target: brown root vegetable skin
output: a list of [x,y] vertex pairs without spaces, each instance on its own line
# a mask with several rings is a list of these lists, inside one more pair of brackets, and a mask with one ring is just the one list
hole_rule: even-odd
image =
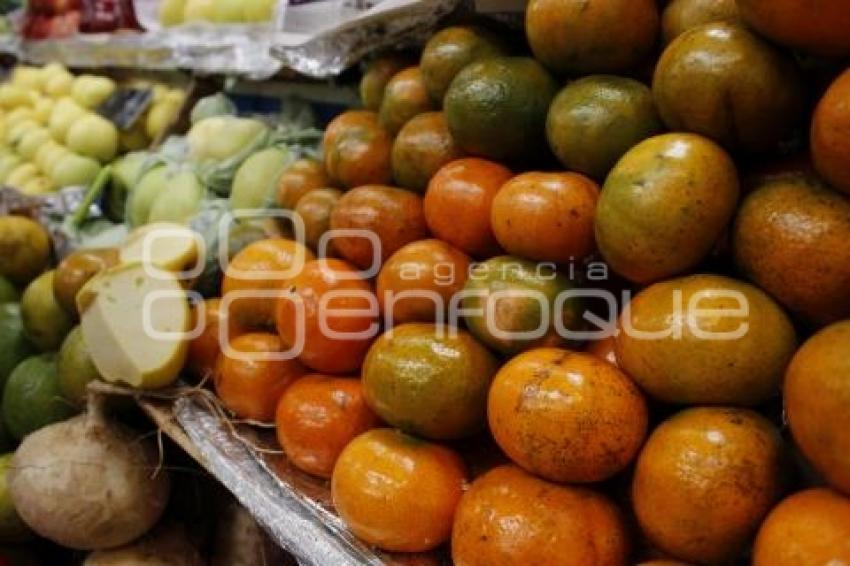
[[43,428],[27,437],[15,453],[8,479],[11,497],[22,518],[36,533],[63,546],[84,550],[106,549],[124,545],[142,536],[156,524],[168,503],[170,491],[170,479],[164,471],[156,471],[158,460],[154,444],[141,441],[138,434],[116,423],[105,420],[97,408],[91,408],[88,414]]
[[160,525],[154,532],[130,544],[113,549],[96,551],[87,557],[82,566],[204,566],[205,562],[197,550],[188,539],[182,526],[170,523]]

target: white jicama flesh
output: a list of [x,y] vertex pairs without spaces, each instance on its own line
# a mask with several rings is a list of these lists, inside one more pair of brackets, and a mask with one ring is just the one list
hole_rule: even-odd
[[77,303],[81,316],[81,327],[85,341],[90,345],[91,358],[102,377],[109,382],[126,384],[139,389],[158,389],[172,384],[177,378],[185,362],[188,350],[186,335],[192,323],[187,294],[174,274],[160,270],[152,270],[138,262],[109,269],[91,280],[77,294]]
[[8,476],[9,491],[14,504],[24,522],[39,535],[66,547],[83,550],[98,550],[127,544],[149,531],[159,520],[169,500],[170,480],[164,471],[157,471],[158,459],[155,445],[117,423],[106,420],[95,403],[90,403],[88,414],[42,428],[26,437],[13,457]]

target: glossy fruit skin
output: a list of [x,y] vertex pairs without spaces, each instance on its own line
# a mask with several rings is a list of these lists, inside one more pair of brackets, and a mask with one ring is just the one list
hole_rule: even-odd
[[427,92],[421,70],[417,65],[398,72],[387,84],[379,113],[380,122],[392,135],[396,135],[407,122],[418,114],[433,111],[436,107]]
[[465,331],[423,323],[412,323],[398,326],[382,335],[372,346],[363,365],[362,374],[364,393],[367,403],[385,422],[417,436],[438,440],[453,439],[471,436],[482,430],[486,423],[487,394],[493,377],[498,368],[496,358]]
[[832,486],[845,494],[850,494],[850,436],[847,432],[850,428],[850,416],[846,410],[847,404],[850,400],[850,321],[843,321],[827,327],[808,340],[795,355],[786,373],[784,392],[786,417],[795,441],[805,456]]
[[364,73],[359,86],[360,97],[365,109],[376,112],[380,109],[387,84],[394,75],[408,66],[408,62],[402,56],[383,56],[371,62]]
[[838,564],[850,562],[850,500],[828,489],[816,488],[796,493],[779,503],[766,518],[756,538],[753,557],[753,566],[805,566],[813,564]]
[[[355,268],[344,261],[333,259],[320,259],[307,263],[299,274],[284,284],[289,293],[278,300],[276,311],[277,330],[286,348],[296,348],[300,345],[299,361],[317,372],[338,375],[349,375],[359,369],[370,345],[378,332],[378,305],[370,284],[361,278]],[[299,336],[303,336],[303,344],[299,344]]]
[[620,366],[652,397],[668,403],[755,406],[778,394],[785,370],[797,347],[795,328],[787,316],[771,298],[756,287],[730,278],[713,275],[695,275],[654,284],[638,294],[623,313],[616,342],[616,353]]
[[[294,209],[303,222],[304,230],[304,241],[312,250],[317,250],[322,237],[330,228],[330,216],[344,193],[340,190],[327,188],[318,188],[310,191],[299,200]],[[329,243],[328,247],[333,249]]]
[[365,111],[349,111],[339,116],[331,122],[326,130],[323,144],[325,168],[331,182],[350,188],[373,183],[377,184],[388,183],[392,177],[391,162],[392,134],[379,123],[377,114]]
[[456,145],[451,135],[444,114],[440,112],[427,112],[414,117],[403,126],[393,143],[392,154],[393,177],[400,186],[422,193],[426,190],[431,179],[438,170],[446,164],[462,157],[463,153]]
[[633,282],[645,284],[672,276],[695,267],[713,248],[734,214],[739,196],[739,182],[734,162],[724,150],[710,140],[694,134],[665,134],[648,139],[629,150],[609,174],[598,202],[595,221],[596,242],[603,256],[613,270]]
[[547,566],[626,565],[629,551],[629,534],[619,510],[604,496],[585,488],[553,484],[537,478],[514,466],[500,466],[477,478],[463,496],[456,512],[452,535],[452,559],[457,566],[488,566],[520,564]]
[[742,19],[762,34],[778,43],[825,56],[841,56],[850,54],[850,36],[847,32],[850,27],[850,13],[847,9],[847,4],[841,0],[822,0],[815,3],[802,4],[793,0],[737,0]]
[[[376,236],[380,244],[379,257],[381,264],[405,245],[428,237],[428,229],[424,218],[422,198],[415,194],[399,188],[377,185],[367,185],[350,190],[340,199],[331,216],[331,230],[360,230],[370,232]],[[348,236],[341,236],[333,239],[335,250],[344,258],[359,268],[366,269],[375,266],[375,252],[371,241],[362,237]]]
[[635,80],[611,75],[597,75],[582,78],[567,85],[555,98],[550,108],[547,120],[547,136],[550,147],[565,168],[602,180],[625,152],[641,141],[659,133],[663,127],[655,107],[651,91],[646,85]]
[[[206,299],[193,307],[193,329],[203,324],[202,332],[189,342],[186,370],[196,379],[201,380],[213,376],[222,350],[222,344],[231,344],[233,340],[242,334],[247,332],[229,318],[227,311],[222,306],[221,298]],[[221,323],[227,324],[227,342],[221,342]],[[198,313],[203,310],[203,315]]]
[[662,423],[650,436],[637,461],[632,487],[632,502],[641,529],[654,546],[682,560],[698,563],[725,564],[740,554],[781,492],[782,482],[783,446],[779,433],[769,421],[751,410],[726,408],[694,408],[680,412]]
[[576,173],[551,173],[531,172],[519,175],[506,183],[499,191],[494,199],[491,211],[491,225],[497,240],[504,249],[513,255],[533,260],[563,263],[581,260],[594,251],[594,215],[599,196],[599,187],[593,180]]
[[659,20],[658,8],[652,0],[531,0],[527,5],[525,25],[529,43],[536,58],[552,71],[562,74],[614,73],[632,68],[650,54],[657,35]]
[[[287,388],[306,373],[306,369],[295,359],[262,359],[270,355],[284,353],[284,346],[276,335],[264,333],[249,333],[235,338],[231,343],[229,349],[225,349],[220,356],[214,380],[216,393],[226,408],[241,419],[266,423],[274,421],[276,407],[280,397]],[[251,359],[242,359],[236,356],[251,356]]]
[[53,282],[55,299],[65,311],[75,319],[79,317],[76,302],[76,296],[78,292],[86,282],[99,273],[119,263],[119,251],[115,248],[81,250],[68,255],[57,267]]
[[613,336],[592,342],[588,344],[585,350],[586,352],[619,368],[619,364],[616,352],[616,338]]
[[714,22],[691,30],[682,34],[667,47],[658,62],[653,81],[653,92],[660,115],[670,130],[694,132],[709,137],[731,150],[753,153],[769,153],[777,151],[781,143],[790,139],[804,110],[803,90],[799,70],[793,60],[741,26],[725,22]]
[[773,296],[784,306],[810,324],[821,326],[837,321],[850,315],[850,200],[820,185],[819,181],[801,176],[791,176],[767,182],[756,189],[742,202],[733,230],[733,248],[736,262],[744,275]]
[[499,445],[511,459],[526,470],[551,481],[573,483],[591,483],[608,479],[626,467],[636,455],[647,432],[648,413],[644,397],[629,378],[615,367],[588,354],[553,348],[543,348],[526,352],[509,361],[496,375],[488,398],[488,416],[491,432]]
[[513,175],[509,169],[497,163],[477,158],[465,158],[450,163],[439,170],[431,180],[424,199],[424,212],[429,229],[440,239],[477,258],[486,258],[499,254],[501,250],[491,229],[491,212],[493,200],[498,191]]
[[43,227],[32,219],[20,216],[7,215],[0,218],[0,274],[19,285],[27,284],[48,267],[51,253],[51,244],[49,235]]
[[312,190],[327,187],[330,181],[325,171],[323,163],[312,159],[300,159],[295,161],[284,170],[279,180],[276,201],[279,207],[285,210],[293,210],[300,198]]
[[331,485],[334,507],[351,531],[366,543],[388,551],[405,552],[423,552],[433,549],[449,539],[456,506],[461,497],[466,479],[465,465],[455,453],[444,447],[419,440],[390,429],[376,429],[363,434],[350,443],[341,454],[334,469]]
[[834,81],[817,106],[812,123],[811,136],[811,153],[817,170],[832,186],[846,194],[850,194],[850,105],[846,102],[850,96],[850,70],[847,70]]
[[495,57],[473,63],[464,68],[452,82],[444,101],[444,109],[451,133],[459,147],[470,154],[498,161],[512,162],[535,157],[545,143],[545,122],[549,106],[557,91],[556,82],[535,59],[520,57]]
[[284,281],[300,272],[305,263],[314,259],[313,253],[303,245],[291,240],[276,238],[263,240],[250,244],[237,254],[228,265],[222,284],[222,298],[228,301],[228,294],[235,293],[229,299],[230,303],[228,309],[234,323],[249,329],[271,328],[274,324],[274,312],[276,300],[275,296],[238,298],[236,294],[253,292],[272,293],[279,291]]
[[398,324],[410,322],[435,322],[440,314],[445,321],[455,295],[463,289],[469,273],[470,259],[467,255],[446,243],[435,239],[428,239],[409,244],[394,254],[383,266],[376,282],[376,291],[384,316]]
[[338,456],[349,442],[364,432],[378,426],[379,420],[364,402],[360,379],[347,377],[343,378],[320,375],[308,375],[293,383],[282,395],[276,409],[276,424],[277,438],[289,461],[302,471],[323,478],[330,479]]
[[453,79],[464,67],[478,60],[507,54],[507,50],[501,38],[495,33],[477,26],[450,26],[439,31],[431,37],[423,49],[420,64],[423,80],[427,91],[434,102],[441,103]]
[[[512,256],[500,256],[475,265],[470,272],[470,277],[464,289],[465,293],[461,304],[466,313],[464,319],[471,333],[489,347],[504,354],[513,355],[531,348],[565,344],[569,337],[568,332],[582,330],[583,303],[579,297],[567,297],[559,304],[559,296],[570,292],[576,287],[567,277],[529,261]],[[521,334],[541,330],[539,337]]]
[[740,17],[736,0],[671,0],[663,11],[661,23],[664,42],[668,44],[682,33],[705,24],[721,21],[736,23],[740,21]]

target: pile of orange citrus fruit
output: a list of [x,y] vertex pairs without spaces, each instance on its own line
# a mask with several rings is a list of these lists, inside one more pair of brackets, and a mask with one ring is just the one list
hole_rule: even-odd
[[[238,418],[275,424],[282,449],[297,469],[330,481],[335,510],[357,538],[384,551],[416,553],[446,547],[457,565],[734,564],[749,561],[759,566],[850,565],[850,68],[850,4],[845,0],[529,0],[523,38],[499,28],[467,25],[444,28],[429,40],[418,61],[405,54],[378,55],[365,71],[361,86],[363,108],[342,113],[326,127],[322,161],[301,160],[287,169],[280,182],[277,206],[296,212],[295,238],[262,240],[241,250],[225,273],[221,298],[199,305],[211,323],[191,347],[190,369],[212,377],[221,402]],[[260,291],[258,296],[227,301],[233,291]],[[472,458],[471,443],[493,458]],[[215,339],[224,327],[231,338],[225,345]]]

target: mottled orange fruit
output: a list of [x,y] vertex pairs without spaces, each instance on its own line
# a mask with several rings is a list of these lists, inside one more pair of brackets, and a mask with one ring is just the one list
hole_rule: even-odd
[[736,0],[672,0],[667,5],[662,15],[662,33],[665,43],[668,43],[686,31],[705,24],[721,21],[738,22],[740,18]]
[[409,62],[401,55],[387,55],[378,58],[369,63],[362,77],[359,87],[359,91],[362,103],[365,109],[376,112],[380,109],[386,87],[391,78],[401,70],[409,66]]
[[355,268],[344,261],[333,259],[320,259],[307,263],[299,274],[285,283],[286,294],[278,299],[276,310],[277,331],[287,348],[298,348],[300,361],[315,371],[338,375],[347,375],[359,369],[370,345],[378,333],[378,305],[370,284],[361,278]]
[[450,163],[439,170],[431,180],[424,201],[424,211],[428,226],[438,238],[477,258],[485,259],[500,254],[501,250],[492,231],[490,219],[493,199],[499,190],[513,175],[509,169],[497,163],[477,158],[465,158]]
[[419,192],[424,192],[435,173],[446,164],[462,157],[463,153],[456,145],[449,130],[444,114],[440,112],[427,112],[414,117],[402,127],[394,142],[392,152],[392,164],[394,180],[401,186]]
[[845,197],[827,189],[816,179],[798,175],[774,179],[758,187],[742,202],[733,231],[733,250],[737,264],[746,276],[777,299],[783,305],[809,323],[821,326],[850,316],[850,201]]
[[397,134],[408,121],[419,114],[435,110],[436,107],[427,92],[419,66],[413,66],[399,72],[387,83],[379,113],[381,124],[393,135]]
[[847,70],[837,78],[820,101],[814,115],[811,132],[811,151],[813,160],[819,173],[836,188],[850,195],[850,102],[850,70]]
[[303,471],[316,476],[329,479],[339,454],[355,437],[379,425],[379,420],[364,402],[360,380],[356,378],[309,375],[298,380],[285,391],[277,405],[275,421],[278,441],[292,464]]
[[324,139],[324,151],[325,169],[332,182],[337,183],[349,188],[372,183],[388,183],[392,175],[391,164],[392,136],[379,122],[377,114],[366,111],[349,111],[337,117],[327,128]]
[[633,282],[645,284],[672,276],[693,268],[711,252],[734,214],[739,196],[739,181],[735,165],[730,156],[719,146],[706,138],[694,134],[670,133],[645,140],[627,152],[609,174],[597,206],[595,221],[596,242],[605,260],[614,271]]
[[421,437],[438,440],[468,437],[480,432],[486,425],[487,393],[498,366],[497,361],[489,351],[466,332],[445,326],[426,323],[407,323],[385,332],[371,347],[362,368],[364,394],[368,404],[386,423]]
[[787,371],[784,389],[786,417],[797,445],[819,472],[832,486],[846,494],[850,494],[850,415],[847,409],[850,398],[850,321],[843,321],[827,327],[806,342],[795,355]]
[[850,499],[826,489],[810,489],[790,496],[774,508],[762,525],[755,542],[753,557],[753,566],[785,566],[834,565],[850,563]]
[[[318,251],[318,247],[322,237],[330,228],[330,216],[344,193],[336,189],[324,188],[318,188],[310,191],[301,198],[296,205],[294,210],[303,223],[304,235],[304,242],[312,249]],[[328,249],[333,248],[328,242]]]
[[616,337],[616,355],[621,368],[651,396],[667,403],[702,404],[757,405],[778,395],[785,370],[797,347],[795,329],[784,311],[766,294],[756,287],[730,278],[713,275],[695,275],[654,284],[640,292],[622,314],[620,326],[622,330]]
[[[247,246],[232,259],[226,269],[222,285],[222,298],[227,300],[230,293],[235,293],[229,297],[229,315],[233,322],[248,329],[260,329],[273,327],[274,321],[274,306],[277,299],[272,295],[280,289],[285,279],[293,276],[300,272],[306,262],[314,259],[313,253],[303,245],[291,240],[279,238],[258,241]],[[254,292],[265,293],[270,296],[253,297],[249,294]],[[245,293],[244,297],[238,295]]]
[[269,356],[280,355],[285,351],[279,338],[275,335],[262,333],[249,333],[234,339],[231,344],[232,353],[226,350],[220,355],[214,382],[216,393],[226,408],[242,419],[267,423],[274,420],[276,406],[280,397],[287,388],[306,373],[306,369],[295,359],[273,359]]
[[605,480],[625,468],[636,456],[646,434],[648,423],[648,412],[643,396],[629,378],[615,367],[588,354],[553,348],[541,348],[524,353],[511,360],[497,374],[489,393],[488,416],[491,432],[499,445],[513,461],[529,471],[552,481],[576,483],[587,483]]
[[796,0],[737,0],[738,7],[744,21],[767,37],[779,43],[825,56],[841,56],[850,54],[850,36],[847,32],[850,27],[850,11],[845,0],[817,0],[817,2],[800,2]]
[[626,565],[629,548],[629,534],[618,509],[603,496],[588,489],[553,484],[537,478],[514,466],[503,466],[494,469],[475,480],[462,498],[456,514],[452,534],[452,558],[456,566],[481,566],[522,565],[549,566]]
[[279,181],[276,201],[279,207],[285,210],[293,210],[299,199],[312,190],[327,187],[330,181],[325,171],[324,164],[312,159],[300,159],[295,161],[284,170]]
[[619,367],[616,351],[616,340],[614,336],[610,336],[610,337],[589,343],[586,348],[586,352],[615,366]]
[[599,187],[593,180],[576,173],[550,173],[530,172],[514,177],[501,188],[494,199],[491,211],[491,220],[493,231],[500,245],[511,254],[532,260],[562,263],[582,260],[594,250],[594,216],[599,195]]
[[[393,187],[377,185],[369,185],[356,188],[346,193],[337,204],[331,216],[331,230],[356,230],[361,233],[336,237],[333,241],[335,249],[341,256],[359,268],[366,269],[374,266],[377,259],[381,265],[398,250],[408,244],[428,237],[428,229],[424,218],[422,198],[412,192]],[[367,235],[377,240],[368,239]],[[377,254],[374,246],[378,246]]]
[[653,93],[661,118],[670,130],[694,132],[710,138],[731,150],[752,153],[774,153],[793,136],[805,112],[804,90],[800,71],[793,59],[741,25],[725,22],[714,22],[685,32],[669,44],[658,61],[653,80]]
[[396,323],[417,322],[434,322],[440,314],[445,322],[454,296],[463,289],[468,277],[470,257],[441,240],[429,239],[409,244],[398,251],[385,263],[377,278],[376,291],[383,313]]
[[783,445],[779,433],[771,423],[753,411],[727,408],[694,408],[683,411],[663,422],[650,436],[638,459],[632,486],[633,507],[640,526],[646,536],[657,548],[677,558],[697,563],[729,563],[739,556],[780,494],[782,486],[780,475],[783,465]]
[[437,547],[450,538],[455,510],[463,492],[466,476],[465,466],[457,454],[442,446],[422,441],[390,429],[377,429],[365,433],[354,440],[343,450],[334,469],[331,484],[332,497],[335,509],[351,531],[360,539],[383,550],[401,552],[424,552]]
[[653,0],[530,0],[527,7],[525,26],[529,43],[536,58],[549,68],[559,73],[580,74],[619,72],[634,67],[650,54],[656,40],[659,24],[659,16],[656,4]]

